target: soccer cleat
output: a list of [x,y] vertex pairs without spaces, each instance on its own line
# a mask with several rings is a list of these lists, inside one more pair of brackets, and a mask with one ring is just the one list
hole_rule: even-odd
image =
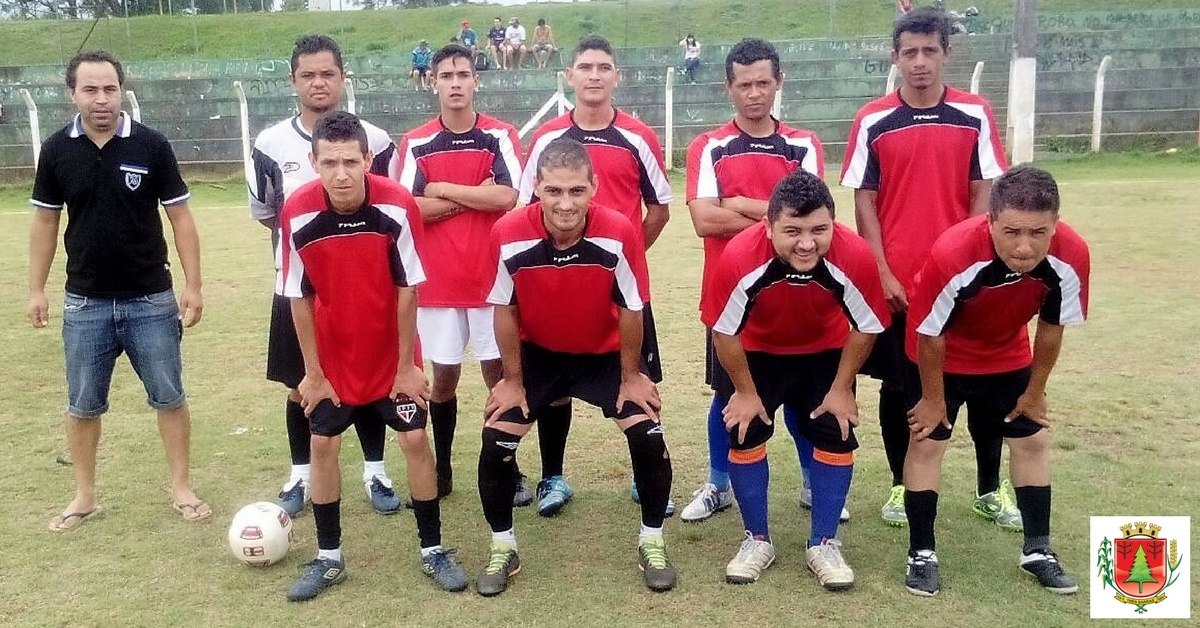
[[525,507],[530,505],[534,498],[534,494],[530,489],[527,476],[521,474],[516,481],[516,490],[513,499],[513,507]]
[[515,547],[509,543],[493,541],[489,553],[488,563],[477,578],[476,583],[477,592],[486,597],[495,596],[505,591],[508,585],[509,579],[519,573],[521,568],[519,556]]
[[279,500],[278,505],[293,518],[298,516],[303,510],[305,505],[309,500],[309,486],[307,482],[301,479],[293,479],[284,485],[279,495]]
[[429,555],[422,557],[422,569],[425,574],[433,579],[439,588],[445,591],[454,592],[460,592],[466,589],[468,585],[466,572],[454,559],[455,549],[434,549]]
[[374,510],[381,515],[391,515],[400,511],[403,505],[402,501],[392,488],[392,481],[387,476],[376,475],[364,482],[365,490]]
[[638,546],[639,568],[643,573],[646,586],[653,591],[659,592],[671,590],[676,585],[677,574],[666,553],[665,542],[661,536],[653,536],[640,541]]
[[1006,479],[1001,484],[999,490],[977,496],[973,503],[972,509],[977,515],[994,523],[1004,529],[1018,532],[1023,531],[1023,518],[1016,503],[1011,482]]
[[915,552],[910,552],[907,564],[905,584],[907,590],[914,595],[930,597],[936,595],[940,589],[940,580],[938,559],[935,552],[930,550],[920,550]]
[[322,558],[318,558],[304,564],[307,569],[289,589],[286,596],[289,601],[303,601],[311,599],[322,593],[328,588],[345,580],[346,576],[344,562]]
[[564,476],[556,475],[548,478],[544,478],[537,484],[538,512],[539,516],[546,517],[551,517],[557,514],[573,497],[574,491],[567,483]]
[[719,490],[714,484],[707,483],[700,488],[693,492],[693,500],[685,506],[680,516],[681,520],[685,522],[697,522],[705,520],[715,514],[731,507],[735,501],[732,489]]
[[[635,503],[640,504],[640,496],[635,481],[631,479],[630,492],[631,500]],[[676,511],[676,506],[672,498],[668,498],[668,500],[664,514],[666,518],[673,517]]]
[[881,515],[885,523],[892,526],[899,527],[903,527],[907,525],[907,518],[905,510],[904,497],[905,490],[903,485],[892,486],[889,497],[881,509]]
[[[811,510],[812,506],[812,489],[806,486],[801,488],[799,495],[799,504],[801,508]],[[839,516],[839,521],[844,524],[850,520],[850,512],[844,507],[843,507]]]
[[755,539],[750,532],[746,530],[745,537],[733,559],[726,566],[726,582],[732,584],[749,584],[757,581],[763,572],[773,564],[776,555],[773,545],[768,541]]
[[816,576],[818,580],[825,589],[831,591],[839,591],[851,588],[854,582],[854,572],[845,560],[841,552],[841,542],[835,539],[829,539],[821,544],[808,548],[805,555],[808,567]]
[[1025,573],[1035,578],[1042,587],[1051,592],[1064,595],[1077,593],[1078,585],[1074,577],[1066,573],[1060,563],[1057,555],[1048,548],[1043,548],[1027,553],[1023,553],[1020,559],[1020,569]]

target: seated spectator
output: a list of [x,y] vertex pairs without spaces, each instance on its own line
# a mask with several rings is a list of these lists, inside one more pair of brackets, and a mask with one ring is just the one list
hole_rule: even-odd
[[506,30],[500,17],[494,17],[493,24],[488,33],[488,39],[489,49],[492,54],[495,66],[501,69],[506,69],[504,50],[506,39]]
[[545,18],[540,18],[535,29],[533,49],[538,69],[546,69],[550,57],[557,52],[557,49],[551,27],[546,22]]
[[430,69],[430,65],[433,53],[432,49],[428,45],[427,40],[421,39],[417,47],[412,50],[412,69],[411,74],[414,86],[414,92],[423,89],[429,92],[432,88],[432,81],[433,77]]
[[[528,50],[525,43],[527,37],[526,30],[519,22],[518,18],[512,17],[506,30],[505,35],[504,51],[505,57],[505,64],[508,69],[518,69],[522,66]],[[515,55],[518,59],[514,65],[513,58]]]
[[684,39],[679,42],[679,45],[684,48],[684,74],[690,83],[696,84],[696,73],[700,64],[701,47],[693,34],[689,33]]
[[457,36],[458,43],[469,50],[474,55],[478,49],[477,33],[470,26],[470,22],[464,19],[461,23],[461,29]]

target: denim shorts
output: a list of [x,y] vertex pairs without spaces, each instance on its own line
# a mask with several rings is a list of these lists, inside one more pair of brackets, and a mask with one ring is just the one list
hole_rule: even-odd
[[63,309],[63,337],[68,388],[68,414],[81,418],[99,417],[109,409],[108,394],[116,360],[123,352],[127,354],[146,391],[148,404],[156,410],[169,410],[184,406],[185,396],[182,384],[180,342],[183,335],[178,306],[172,290],[126,299],[87,297],[67,292]]

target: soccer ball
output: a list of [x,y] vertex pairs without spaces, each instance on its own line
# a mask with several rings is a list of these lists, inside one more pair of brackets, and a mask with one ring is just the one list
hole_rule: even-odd
[[230,548],[235,558],[248,565],[262,567],[270,565],[284,558],[288,552],[293,538],[293,523],[291,518],[279,505],[269,502],[256,502],[244,507],[237,512],[232,521],[228,534]]

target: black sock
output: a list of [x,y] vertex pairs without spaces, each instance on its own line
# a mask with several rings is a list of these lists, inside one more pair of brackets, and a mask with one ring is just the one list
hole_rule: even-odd
[[1000,473],[1003,444],[1003,438],[999,437],[986,436],[974,442],[977,466],[977,494],[982,495],[993,492],[998,490],[1000,485]]
[[502,532],[513,528],[512,502],[516,489],[516,467],[515,463],[520,437],[486,426],[482,432],[482,446],[479,459],[478,472],[478,487],[484,514],[493,532]]
[[1051,486],[1020,486],[1014,488],[1017,504],[1022,516],[1025,542],[1024,551],[1028,552],[1034,549],[1044,549],[1049,547],[1051,504]]
[[448,479],[452,477],[451,455],[458,415],[457,396],[445,401],[429,403],[429,417],[432,427],[437,473],[439,477]]
[[572,413],[572,407],[569,402],[561,406],[548,406],[535,412],[538,427],[539,445],[542,467],[542,479],[557,475],[563,475],[563,470],[566,445],[571,427]]
[[384,460],[384,450],[386,438],[386,426],[383,421],[375,420],[369,421],[355,421],[354,423],[363,453],[363,459],[367,462],[378,462]]
[[285,420],[292,465],[305,465],[310,464],[311,456],[311,437],[308,417],[304,416],[303,405],[288,398],[286,403]]
[[903,485],[903,473],[910,436],[910,432],[907,420],[907,411],[905,395],[902,389],[884,384],[880,389],[879,419],[885,452],[892,475],[892,486]]
[[625,431],[631,458],[635,481],[639,494],[643,525],[655,528],[662,527],[672,482],[672,465],[664,439],[661,426],[650,420],[645,420],[630,426]]
[[920,491],[913,491],[905,490],[905,506],[910,534],[910,552],[922,550],[936,551],[934,527],[937,511],[938,493],[932,490]]
[[419,500],[413,499],[412,501],[420,543],[422,549],[436,546],[441,544],[441,528],[439,499]]
[[319,550],[335,550],[339,548],[341,539],[340,510],[340,500],[329,503],[322,504],[311,502],[317,534],[318,546]]

